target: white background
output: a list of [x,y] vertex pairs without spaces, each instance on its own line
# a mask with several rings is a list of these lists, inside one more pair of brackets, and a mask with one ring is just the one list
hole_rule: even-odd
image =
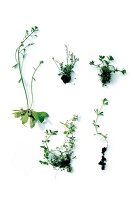
[[[12,200],[36,200],[40,199],[57,200],[77,199],[92,200],[120,199],[125,200],[134,198],[133,186],[134,174],[134,159],[133,155],[134,149],[133,117],[134,109],[134,98],[133,94],[134,76],[134,63],[133,59],[134,51],[134,11],[133,1],[129,0],[78,0],[40,0],[36,1],[26,0],[21,1],[13,0],[5,0],[0,2],[0,23],[1,27],[0,38],[0,91],[1,95],[0,102],[0,200]],[[49,120],[45,128],[59,129],[59,121],[64,121],[69,118],[74,114],[78,114],[80,118],[76,135],[77,139],[77,147],[75,151],[77,158],[73,163],[74,172],[70,174],[66,172],[59,172],[56,174],[52,167],[40,165],[39,161],[43,156],[43,152],[40,147],[42,139],[44,138],[44,128],[38,125],[32,129],[24,127],[19,120],[14,118],[12,114],[13,109],[25,108],[25,99],[22,87],[18,82],[19,76],[18,71],[11,68],[15,63],[14,53],[24,35],[25,31],[35,25],[39,27],[40,31],[35,42],[35,46],[29,49],[24,71],[27,84],[29,84],[29,79],[32,72],[32,67],[38,65],[39,60],[44,60],[44,65],[42,65],[36,75],[37,80],[34,86],[35,101],[34,106],[35,110],[48,112],[50,116]],[[98,59],[98,55],[112,55],[116,60],[114,65],[121,69],[126,67],[127,73],[126,77],[118,74],[108,88],[103,88],[99,82],[96,69],[89,65],[89,61]],[[104,110],[105,115],[100,121],[101,127],[108,135],[109,145],[109,149],[107,153],[107,169],[103,172],[97,163],[101,157],[101,141],[98,137],[94,136],[94,129],[92,122],[95,117],[94,109],[99,107],[104,96],[109,100],[109,104]],[[58,70],[52,60],[53,56],[60,61],[65,60],[65,51],[64,44],[69,44],[69,47],[80,60],[75,69],[75,84],[63,84],[58,75]]]

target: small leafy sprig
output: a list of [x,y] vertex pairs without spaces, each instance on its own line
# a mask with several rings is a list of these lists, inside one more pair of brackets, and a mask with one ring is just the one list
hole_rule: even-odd
[[105,157],[105,152],[107,151],[108,145],[107,134],[104,134],[99,131],[100,125],[98,125],[98,120],[100,116],[104,116],[104,112],[102,110],[105,105],[108,105],[108,101],[105,97],[102,101],[102,105],[101,105],[100,109],[98,109],[94,110],[96,114],[96,118],[97,119],[93,120],[93,124],[95,128],[96,132],[95,136],[96,135],[98,135],[102,137],[106,143],[106,147],[103,147],[102,150],[102,156],[101,161],[97,164],[101,165],[101,169],[104,170],[105,170],[107,159]]
[[111,56],[104,56],[100,55],[99,58],[100,63],[99,64],[95,64],[95,61],[92,61],[88,64],[98,67],[96,68],[99,68],[100,74],[98,74],[100,77],[100,81],[102,82],[102,86],[108,86],[106,85],[110,83],[112,78],[112,74],[117,72],[121,72],[123,75],[126,74],[126,70],[124,69],[120,70],[114,67],[115,66],[111,64],[114,60],[115,59]]
[[52,58],[55,63],[57,66],[59,70],[60,71],[58,75],[61,76],[61,79],[65,84],[70,82],[71,80],[71,74],[74,72],[73,69],[75,66],[76,62],[80,61],[78,60],[80,59],[76,57],[73,53],[68,50],[68,46],[66,45],[65,44],[66,52],[66,64],[63,63],[65,62],[60,62],[56,60],[53,58]]
[[20,76],[19,83],[22,83],[26,100],[27,108],[28,109],[24,109],[22,108],[18,110],[14,110],[14,114],[15,118],[20,118],[22,122],[23,125],[27,123],[29,119],[30,123],[30,127],[32,128],[36,125],[35,124],[37,121],[41,123],[49,116],[46,112],[37,112],[32,109],[34,99],[33,94],[33,81],[35,81],[35,74],[40,66],[45,62],[41,61],[40,61],[37,67],[32,69],[34,69],[34,71],[32,75],[30,87],[31,89],[31,104],[28,96],[29,96],[28,93],[25,82],[23,74],[23,67],[24,61],[26,57],[27,53],[27,49],[34,44],[33,42],[29,42],[29,39],[34,39],[32,38],[37,37],[37,33],[39,30],[37,26],[33,27],[32,27],[30,31],[28,30],[26,30],[25,35],[23,39],[20,44],[16,50],[15,54],[16,64],[12,67],[19,70]]
[[63,133],[65,136],[65,140],[62,146],[57,147],[54,149],[50,149],[50,147],[48,145],[50,142],[51,137],[58,134],[58,131],[48,130],[46,130],[45,140],[42,141],[43,145],[41,147],[44,151],[44,160],[42,161],[38,161],[42,164],[48,165],[52,165],[54,169],[67,170],[67,172],[72,172],[72,168],[71,163],[72,159],[77,158],[72,154],[74,154],[75,140],[74,134],[77,128],[75,122],[78,121],[78,117],[79,116],[75,115],[71,118],[73,119],[68,120],[64,123],[61,122],[61,124],[63,124],[65,128],[64,132]]

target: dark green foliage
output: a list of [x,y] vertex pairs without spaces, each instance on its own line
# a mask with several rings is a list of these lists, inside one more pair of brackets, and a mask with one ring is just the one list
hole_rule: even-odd
[[65,62],[59,62],[53,58],[52,58],[59,69],[60,71],[58,75],[61,76],[62,81],[65,83],[65,84],[70,82],[71,80],[71,76],[74,71],[73,72],[73,68],[74,68],[77,61],[79,61],[79,57],[78,59],[74,54],[69,51],[68,52],[68,47],[69,46],[65,45],[66,49],[66,64],[63,63]]
[[108,86],[106,85],[110,83],[112,79],[112,75],[117,72],[121,72],[123,75],[126,74],[126,70],[125,69],[121,70],[119,70],[112,65],[111,62],[115,61],[113,60],[115,59],[111,56],[101,56],[100,54],[99,59],[100,63],[99,64],[95,64],[95,61],[92,61],[88,64],[96,66],[98,68],[99,68],[100,73],[98,74],[100,77],[101,83],[102,81],[102,86]]
[[34,27],[32,27],[30,31],[26,30],[25,35],[19,46],[16,50],[15,55],[16,63],[13,67],[16,69],[18,69],[20,74],[20,78],[18,82],[22,84],[24,91],[26,99],[27,107],[27,109],[14,110],[15,112],[13,113],[16,118],[20,118],[22,122],[22,124],[26,124],[30,119],[30,127],[32,128],[34,127],[36,122],[38,122],[42,123],[49,115],[45,112],[37,112],[32,109],[33,103],[33,81],[35,81],[35,74],[40,66],[42,63],[43,65],[43,61],[40,61],[38,66],[35,68],[33,68],[34,70],[31,80],[31,85],[30,83],[31,91],[31,102],[30,99],[28,97],[28,92],[26,87],[22,69],[23,69],[24,62],[27,54],[27,49],[31,46],[35,44],[28,41],[31,39],[35,37],[37,37],[37,33],[39,30],[37,26]]
[[105,97],[103,100],[103,105],[108,105],[108,101]]
[[73,151],[75,144],[75,139],[74,134],[76,130],[77,126],[76,128],[75,121],[79,120],[78,119],[78,116],[76,115],[75,114],[71,120],[67,120],[66,123],[61,123],[64,125],[65,129],[66,130],[62,133],[65,135],[65,141],[62,146],[58,147],[57,146],[54,150],[49,147],[48,145],[50,141],[51,137],[58,134],[58,131],[46,130],[45,140],[41,142],[44,144],[40,147],[44,149],[44,161],[40,161],[41,164],[50,165],[52,165],[55,169],[66,170],[68,171],[66,172],[72,172],[71,160],[75,158],[73,155]]
[[99,74],[101,82],[102,82],[103,86],[106,86],[108,82],[109,84],[111,81],[111,74],[112,72],[108,66],[103,66],[100,70],[101,73]]
[[95,136],[96,135],[99,135],[103,138],[107,145],[107,147],[103,147],[102,150],[102,156],[101,161],[97,164],[101,165],[101,169],[104,170],[105,170],[106,164],[107,159],[105,157],[105,153],[108,147],[107,134],[104,134],[99,131],[100,125],[98,125],[98,120],[100,116],[104,116],[104,112],[102,111],[103,107],[103,106],[108,105],[108,101],[105,97],[102,101],[102,104],[100,109],[98,109],[94,110],[96,114],[96,118],[97,119],[93,120],[93,124],[95,128],[96,132]]

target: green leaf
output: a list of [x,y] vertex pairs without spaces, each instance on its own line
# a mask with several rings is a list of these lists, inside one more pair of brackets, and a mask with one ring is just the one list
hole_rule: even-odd
[[45,118],[49,117],[49,115],[45,112],[38,112],[32,111],[32,114],[36,121],[38,121],[42,123],[43,122]]
[[103,112],[99,112],[98,115],[103,116],[104,116],[104,113]]
[[42,164],[48,165],[50,163],[43,161],[38,161]]
[[104,60],[105,56],[99,55],[99,59],[100,61]]
[[96,62],[92,61],[88,64],[93,65],[94,65],[94,63]]
[[100,126],[96,124],[95,123],[95,127],[99,128]]
[[30,117],[30,128],[33,128],[35,126],[36,120],[32,117]]
[[109,62],[106,60],[103,61],[107,64],[105,65],[109,65]]
[[18,67],[18,63],[13,66],[11,67],[13,68],[17,68]]
[[18,111],[13,113],[15,118],[17,118],[21,117],[21,113],[22,112]]
[[120,72],[122,72],[122,74],[126,74],[126,70],[124,69]]
[[32,115],[36,121],[40,120],[38,118],[38,112],[32,111]]
[[94,110],[97,115],[99,111],[98,110],[97,108],[96,110]]
[[93,119],[93,125],[97,124],[96,123],[95,119],[94,121]]
[[103,100],[103,105],[108,105],[108,101],[105,97]]
[[53,135],[57,135],[58,131],[52,131],[51,134]]
[[45,118],[49,117],[49,115],[45,112],[38,112],[39,121],[42,123],[43,122]]
[[19,83],[20,83],[22,79],[20,78],[18,82]]
[[37,31],[39,31],[39,28],[36,26],[33,28]]
[[108,56],[108,58],[111,62],[112,61],[115,59],[111,56]]
[[22,124],[23,124],[27,123],[28,119],[28,112],[26,112],[21,118]]
[[38,113],[36,111],[32,111],[32,113],[31,113],[33,117],[37,122],[38,120]]

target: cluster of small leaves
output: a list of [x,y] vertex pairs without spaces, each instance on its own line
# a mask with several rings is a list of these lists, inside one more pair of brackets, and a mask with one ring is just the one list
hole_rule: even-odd
[[107,152],[107,147],[103,147],[102,150],[101,154],[102,152],[102,157],[100,162],[97,164],[101,165],[101,169],[104,170],[105,170],[107,158],[106,160],[105,155],[106,150]]
[[114,66],[110,63],[114,61],[114,58],[111,56],[101,56],[100,54],[99,59],[100,63],[98,64],[95,63],[95,61],[91,61],[89,64],[97,67],[98,69],[99,67],[100,73],[101,74],[97,74],[100,76],[101,83],[102,81],[102,86],[108,86],[106,85],[110,83],[112,78],[112,74],[117,72],[121,72],[123,75],[126,74],[126,70],[124,69],[120,70],[114,67]]
[[[32,27],[30,31],[28,30],[26,30],[25,35],[18,48],[17,48],[15,53],[16,63],[13,67],[14,68],[20,67],[18,66],[21,65],[22,67],[23,63],[23,62],[27,54],[26,50],[31,46],[35,44],[33,42],[29,42],[28,40],[31,36],[31,38],[36,37],[37,37],[37,33],[39,30],[37,26],[33,27]],[[19,81],[20,83],[21,79],[21,77]]]
[[71,160],[75,158],[76,157],[72,154],[74,153],[73,151],[75,144],[75,139],[74,134],[77,128],[75,122],[76,121],[78,120],[78,116],[76,115],[75,114],[71,120],[67,120],[66,123],[61,123],[64,125],[65,129],[66,130],[62,133],[65,135],[65,140],[62,146],[58,147],[57,146],[54,150],[49,148],[48,143],[50,142],[50,138],[53,136],[58,134],[58,131],[46,130],[46,133],[45,140],[41,142],[43,142],[43,144],[41,147],[44,151],[44,161],[40,161],[41,164],[50,165],[52,165],[55,169],[66,170],[68,171],[66,172],[72,172]]
[[36,122],[38,122],[43,123],[45,119],[49,117],[49,115],[45,112],[37,112],[33,110],[27,109],[29,110],[25,110],[21,109],[19,110],[14,110],[15,112],[13,113],[15,118],[20,118],[23,125],[25,125],[29,120],[30,126],[30,128],[33,128],[35,126]]
[[104,112],[102,111],[103,107],[103,106],[108,105],[108,101],[105,97],[102,101],[102,104],[100,109],[98,109],[94,110],[96,114],[96,118],[97,119],[93,120],[93,124],[95,128],[96,132],[95,136],[96,135],[99,135],[103,138],[107,145],[107,147],[103,147],[102,150],[102,155],[103,153],[101,161],[97,164],[102,165],[102,168],[100,169],[104,170],[106,165],[106,161],[107,161],[105,157],[105,153],[107,149],[108,145],[107,136],[107,134],[104,134],[99,131],[100,125],[98,125],[98,120],[100,116],[104,116]]
[[52,58],[59,69],[60,71],[58,75],[61,76],[62,81],[65,83],[65,84],[70,82],[71,80],[71,74],[74,72],[73,69],[74,68],[77,61],[79,61],[79,58],[78,58],[72,53],[68,50],[68,46],[66,45],[65,44],[66,52],[66,64],[63,63],[65,62],[60,62],[56,60],[53,58]]
[[31,85],[30,83],[31,91],[31,103],[30,101],[27,89],[26,87],[24,78],[23,73],[23,65],[27,54],[27,50],[30,46],[34,45],[34,43],[29,41],[29,40],[35,38],[33,37],[37,37],[37,33],[39,30],[37,26],[34,27],[32,27],[30,31],[28,30],[26,30],[25,35],[19,46],[16,50],[15,55],[16,63],[13,67],[13,68],[18,69],[20,74],[20,78],[18,82],[23,84],[22,85],[24,90],[27,105],[27,109],[14,110],[14,114],[15,118],[20,118],[22,122],[22,124],[26,124],[30,119],[30,127],[32,128],[34,127],[36,122],[38,122],[42,123],[49,115],[45,112],[37,112],[32,109],[33,103],[33,81],[35,81],[35,74],[40,66],[40,65],[44,63],[43,61],[40,61],[38,66],[35,68],[33,68],[34,70],[31,80]]

